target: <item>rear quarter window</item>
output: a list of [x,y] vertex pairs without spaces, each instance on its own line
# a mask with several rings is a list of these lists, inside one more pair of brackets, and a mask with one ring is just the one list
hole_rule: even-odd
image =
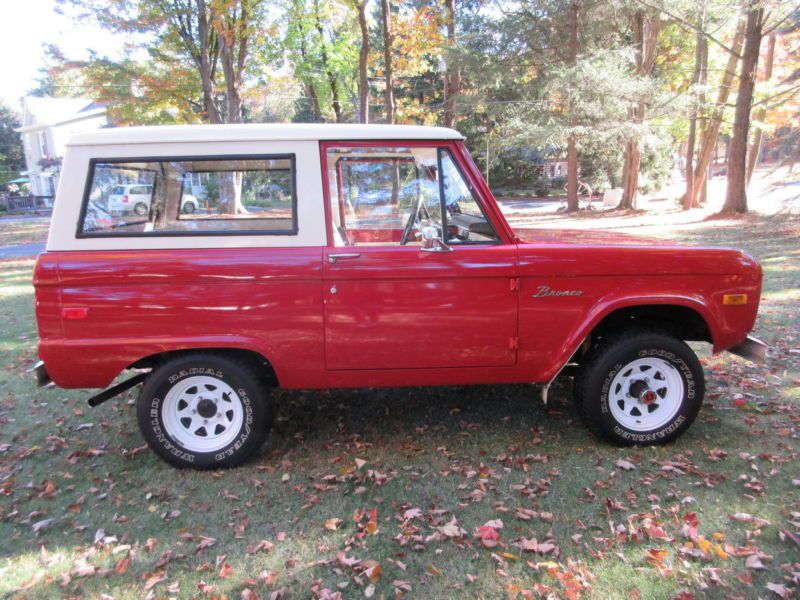
[[[295,156],[287,155],[220,157],[95,159],[91,161],[77,231],[79,237],[214,235],[294,235],[298,232]],[[147,211],[131,202],[123,205],[109,202],[109,196],[121,194],[152,196]]]

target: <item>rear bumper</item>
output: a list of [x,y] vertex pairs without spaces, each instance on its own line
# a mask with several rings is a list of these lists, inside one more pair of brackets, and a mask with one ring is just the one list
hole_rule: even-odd
[[765,343],[751,336],[748,336],[745,341],[738,345],[727,349],[727,351],[731,353],[761,365],[765,362],[767,346]]

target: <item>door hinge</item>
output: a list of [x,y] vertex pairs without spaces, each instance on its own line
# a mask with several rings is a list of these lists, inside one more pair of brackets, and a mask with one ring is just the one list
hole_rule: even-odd
[[520,282],[519,278],[511,278],[510,283],[510,290],[512,291],[516,291],[520,289]]
[[509,349],[512,350],[518,350],[519,343],[519,339],[515,336],[516,337],[510,337],[509,340]]

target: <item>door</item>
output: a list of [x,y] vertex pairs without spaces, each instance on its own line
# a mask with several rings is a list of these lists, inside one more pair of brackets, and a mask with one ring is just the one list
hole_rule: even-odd
[[402,143],[348,144],[330,143],[322,145],[331,239],[323,258],[326,366],[330,370],[395,369],[508,366],[516,363],[517,307],[517,248],[500,239],[447,146]]

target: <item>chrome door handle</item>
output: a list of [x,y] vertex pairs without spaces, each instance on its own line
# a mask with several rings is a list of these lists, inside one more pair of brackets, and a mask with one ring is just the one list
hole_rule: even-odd
[[340,259],[353,259],[358,258],[362,255],[359,253],[338,253],[336,254],[329,254],[328,257],[329,262],[332,264],[336,263]]

